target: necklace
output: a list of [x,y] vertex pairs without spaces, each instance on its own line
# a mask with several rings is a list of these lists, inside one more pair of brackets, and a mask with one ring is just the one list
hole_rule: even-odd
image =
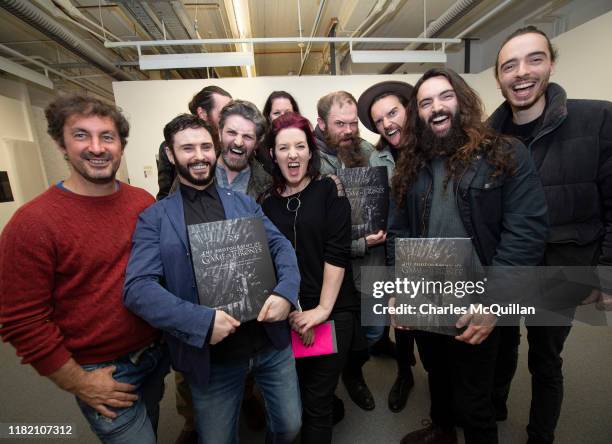
[[294,249],[297,254],[297,242],[296,225],[298,213],[301,206],[301,202],[300,197],[302,190],[296,195],[292,196],[288,199],[286,204],[286,208],[290,213],[294,213],[293,230],[294,237],[293,238],[293,243]]
[[300,198],[301,194],[304,190],[311,183],[309,179],[305,186],[295,195],[288,197],[286,204],[286,208],[290,213],[294,213],[293,230],[294,237],[293,238],[293,246],[296,253],[297,253],[297,241],[296,224],[299,210],[301,206],[301,202]]

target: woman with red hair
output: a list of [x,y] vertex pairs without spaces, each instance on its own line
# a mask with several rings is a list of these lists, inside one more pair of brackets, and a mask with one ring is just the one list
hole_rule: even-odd
[[295,113],[286,113],[273,121],[269,130],[265,146],[269,146],[273,163],[273,186],[262,204],[264,212],[278,228],[292,243],[296,251],[301,277],[299,300],[303,311],[290,313],[290,323],[305,345],[309,345],[316,339],[313,334],[314,327],[328,320],[334,320],[338,353],[298,359],[296,363],[301,391],[303,411],[301,442],[322,444],[331,442],[332,435],[334,392],[352,342],[359,332],[359,301],[353,281],[350,260],[351,229],[350,204],[338,179],[334,177],[319,177],[319,155],[309,120]]

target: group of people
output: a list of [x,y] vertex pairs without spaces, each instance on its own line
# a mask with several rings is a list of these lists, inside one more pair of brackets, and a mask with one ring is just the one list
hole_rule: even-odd
[[[496,326],[496,316],[469,314],[458,320],[463,332],[454,337],[394,325],[395,344],[389,341],[389,328],[361,325],[360,300],[369,296],[359,281],[362,266],[394,264],[396,238],[470,238],[482,266],[612,265],[612,103],[601,101],[568,99],[562,87],[549,81],[557,55],[546,35],[532,26],[517,30],[503,42],[496,59],[495,76],[505,100],[487,121],[478,96],[457,73],[445,68],[430,69],[413,85],[396,81],[381,82],[365,90],[357,100],[345,90],[330,93],[318,100],[316,124],[301,116],[295,99],[283,90],[272,93],[261,112],[249,101],[234,99],[222,88],[208,85],[189,102],[190,114],[181,114],[164,126],[158,165],[160,190],[156,202],[147,192],[114,179],[129,135],[129,123],[116,108],[88,96],[61,96],[46,108],[48,131],[71,168],[71,175],[19,209],[4,229],[0,238],[0,335],[14,346],[23,361],[73,395],[92,429],[103,443],[155,443],[165,377],[172,366],[176,375],[177,409],[186,422],[177,442],[236,443],[241,406],[250,426],[266,423],[266,443],[291,443],[300,435],[301,443],[331,443],[333,427],[345,415],[342,401],[333,394],[341,378],[352,400],[366,411],[376,407],[362,370],[372,351],[391,347],[399,368],[387,401],[393,413],[403,410],[414,382],[415,343],[427,375],[431,402],[430,421],[424,429],[408,432],[401,443],[457,443],[456,427],[462,427],[466,443],[498,443],[496,422],[507,418],[506,403],[518,359],[519,328]],[[240,322],[225,312],[200,305],[187,229],[191,225],[245,217],[262,218],[277,282],[255,320]],[[553,442],[563,396],[562,349],[571,327],[528,325],[529,369],[532,375],[532,397],[527,435],[530,444]],[[351,207],[337,173],[343,168],[386,166],[391,190],[388,227],[359,239],[351,239]],[[316,340],[314,328],[333,319],[338,353],[295,360],[291,347],[290,330],[307,346]],[[611,308],[612,292],[605,283],[581,299]],[[358,122],[381,137],[374,147],[359,136]]]

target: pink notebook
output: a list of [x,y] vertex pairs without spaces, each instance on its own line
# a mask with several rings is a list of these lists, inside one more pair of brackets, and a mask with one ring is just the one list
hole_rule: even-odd
[[291,331],[292,347],[295,358],[299,358],[326,355],[337,353],[337,344],[334,320],[331,320],[314,327],[315,337],[314,342],[311,346],[306,346],[303,344],[299,334],[292,330]]

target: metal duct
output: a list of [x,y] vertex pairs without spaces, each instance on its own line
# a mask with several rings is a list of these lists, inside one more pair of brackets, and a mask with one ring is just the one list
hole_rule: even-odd
[[83,41],[81,37],[68,30],[63,24],[61,24],[28,1],[14,0],[0,0],[0,6],[23,21],[52,39],[84,60],[94,65],[110,76],[118,80],[137,80],[135,77],[117,68],[114,62],[101,53],[99,48],[93,46]]
[[[425,32],[421,33],[418,37],[437,37],[445,29],[453,24],[466,14],[473,8],[483,0],[459,0],[451,6],[437,19],[428,25]],[[396,63],[387,65],[381,70],[380,74],[392,74],[404,64],[399,63]],[[415,50],[419,45],[414,43],[407,46],[404,50]]]

